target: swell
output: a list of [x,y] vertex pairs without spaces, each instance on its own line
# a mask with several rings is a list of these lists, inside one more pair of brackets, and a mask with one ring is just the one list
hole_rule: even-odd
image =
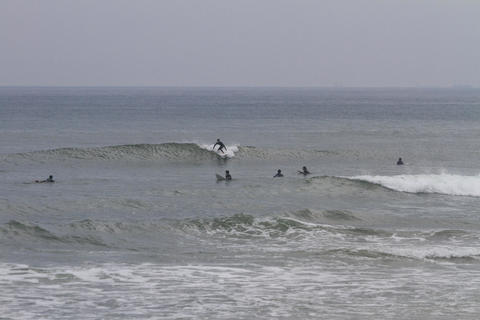
[[0,227],[0,232],[1,236],[4,240],[23,241],[27,241],[44,242],[62,244],[77,244],[99,246],[105,247],[109,246],[97,237],[88,235],[74,235],[76,234],[58,235],[36,224],[24,223],[16,220],[12,220]]
[[388,230],[371,227],[356,214],[349,211],[333,210],[316,211],[308,209],[305,209],[276,215],[259,217],[243,213],[226,216],[208,218],[164,219],[141,221],[121,222],[86,219],[65,224],[47,226],[41,226],[35,223],[12,220],[0,226],[0,234],[8,238],[35,238],[47,241],[60,242],[78,242],[85,235],[85,242],[89,242],[92,237],[106,235],[121,235],[127,237],[180,231],[192,234],[217,234],[248,237],[258,235],[269,237],[273,235],[283,236],[293,232],[310,232],[323,231],[334,234],[355,237],[365,237],[372,236],[382,238],[388,238],[421,239],[434,242],[464,239],[476,239],[469,231],[448,229],[428,231],[408,231]]
[[462,230],[406,231],[396,231],[364,226],[361,218],[354,213],[346,211],[314,211],[305,209],[275,216],[258,217],[248,214],[237,214],[229,216],[200,219],[192,219],[120,222],[100,221],[88,219],[77,221],[62,225],[44,227],[36,224],[12,220],[0,226],[0,244],[18,247],[37,245],[43,248],[62,245],[66,248],[85,248],[140,250],[156,250],[163,245],[170,247],[176,244],[191,241],[225,246],[232,244],[238,245],[239,240],[243,245],[261,250],[305,250],[335,257],[347,257],[373,259],[413,259],[456,262],[471,262],[479,260],[480,250],[475,246],[480,240],[477,234]]
[[378,183],[360,179],[346,177],[328,176],[315,176],[305,180],[305,184],[308,186],[317,186],[327,187],[334,186],[340,188],[350,188],[366,190],[375,191],[384,191],[386,192],[397,191]]
[[62,148],[24,153],[10,154],[3,158],[8,161],[14,161],[18,159],[37,161],[78,159],[83,160],[129,160],[133,159],[146,160],[164,159],[167,160],[208,160],[217,159],[218,155],[215,152],[204,149],[193,143],[165,143],[163,144],[143,144],[123,145],[89,148]]
[[42,226],[35,223],[12,220],[0,226],[0,244],[10,244],[15,246],[23,244],[28,246],[33,245],[38,245],[45,247],[49,245],[58,246],[63,246],[67,248],[82,246],[116,249],[138,250],[143,247],[138,243],[150,242],[155,244],[156,240],[154,238],[159,235],[164,235],[173,228],[167,222],[161,221],[157,223],[148,221],[124,222],[114,222],[85,219],[65,224]]
[[283,159],[299,159],[316,158],[334,153],[320,150],[298,150],[263,148],[259,148],[252,146],[245,146],[227,145],[227,151],[224,155],[213,150],[213,145],[190,143],[174,143],[150,144],[141,144],[119,145],[88,148],[61,148],[21,153],[2,155],[1,161],[14,162],[18,160],[43,161],[60,160],[124,160],[159,160],[182,161],[206,161],[232,158],[262,160]]

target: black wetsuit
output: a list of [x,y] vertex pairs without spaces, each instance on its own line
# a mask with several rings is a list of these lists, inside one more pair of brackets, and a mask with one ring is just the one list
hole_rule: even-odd
[[219,145],[218,151],[222,151],[222,153],[224,152],[223,149],[227,150],[225,145],[220,141],[218,141],[214,144],[213,148],[214,150],[216,146]]

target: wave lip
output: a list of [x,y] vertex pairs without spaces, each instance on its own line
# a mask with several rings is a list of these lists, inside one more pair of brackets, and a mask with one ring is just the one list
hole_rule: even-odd
[[349,177],[350,180],[363,181],[380,185],[389,189],[402,192],[415,193],[432,193],[459,196],[465,196],[480,197],[480,175],[476,176],[467,176],[448,174],[442,173],[444,174],[430,174],[408,175],[382,176],[374,176],[366,175]]

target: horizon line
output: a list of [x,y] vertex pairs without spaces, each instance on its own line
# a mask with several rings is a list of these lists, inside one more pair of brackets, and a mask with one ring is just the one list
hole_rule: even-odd
[[231,88],[246,88],[251,89],[260,88],[280,88],[303,89],[479,89],[480,86],[466,85],[433,86],[365,86],[343,86],[339,85],[323,86],[277,86],[265,85],[259,86],[237,85],[227,86],[205,85],[191,85],[187,86],[177,85],[0,85],[0,88],[187,88],[222,88],[226,89]]

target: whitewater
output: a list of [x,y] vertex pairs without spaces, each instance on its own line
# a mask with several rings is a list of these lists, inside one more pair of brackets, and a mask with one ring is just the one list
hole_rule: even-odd
[[353,177],[351,179],[365,181],[381,185],[396,191],[415,193],[435,193],[458,196],[469,196],[480,197],[480,175],[470,176],[466,176],[443,173],[441,174],[430,174],[408,175],[380,176],[359,176]]
[[[0,318],[8,319],[477,319],[480,312],[480,159],[480,90],[472,89],[182,88],[0,88]],[[212,149],[217,138],[226,143],[226,154]],[[234,180],[216,182],[216,174],[224,175],[228,169]],[[56,183],[34,183],[53,175]],[[306,165],[311,175],[297,174]],[[395,164],[400,156],[406,162],[402,167]],[[272,178],[280,168],[285,177]]]

